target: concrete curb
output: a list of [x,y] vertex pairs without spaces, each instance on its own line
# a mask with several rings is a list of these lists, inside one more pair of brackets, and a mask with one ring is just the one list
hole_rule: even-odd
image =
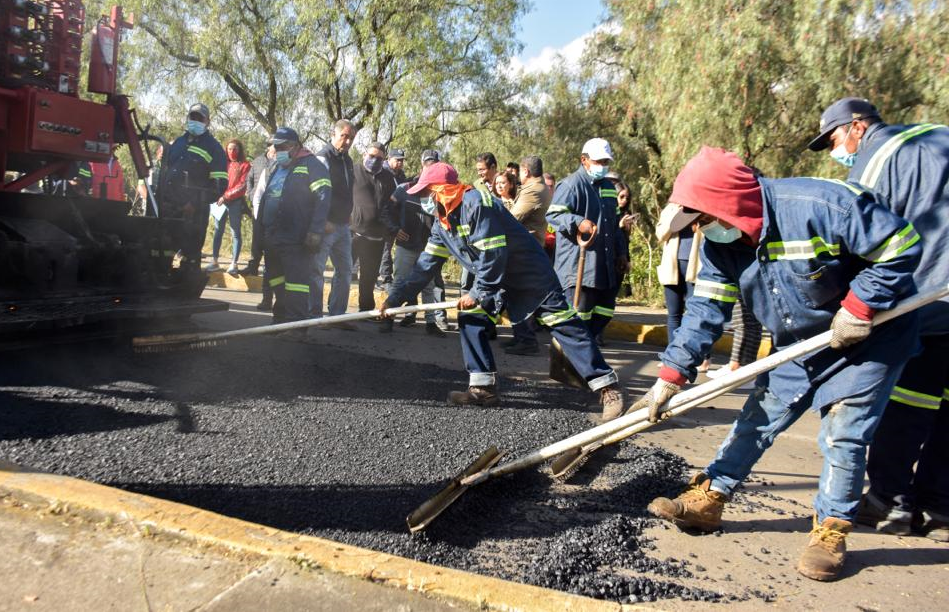
[[[666,325],[656,324],[647,324],[623,321],[621,313],[615,317],[606,328],[604,334],[607,339],[613,339],[634,342],[662,347],[668,343],[668,329]],[[733,337],[730,333],[726,333],[713,345],[712,352],[717,354],[730,355],[733,344]],[[772,347],[770,337],[763,337],[758,352],[758,360],[770,354]]]
[[103,519],[130,521],[140,529],[193,541],[267,556],[280,557],[340,574],[467,604],[481,610],[524,611],[623,611],[655,609],[602,601],[428,564],[319,538],[296,534],[224,516],[178,503],[129,492],[69,477],[34,471],[0,460],[0,494],[28,503],[45,504],[50,507]]

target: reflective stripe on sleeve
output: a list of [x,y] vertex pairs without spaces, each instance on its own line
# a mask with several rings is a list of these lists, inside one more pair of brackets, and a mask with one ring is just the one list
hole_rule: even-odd
[[191,145],[187,147],[187,151],[195,154],[204,159],[207,163],[211,163],[212,159],[212,155],[207,151],[195,145]]
[[810,177],[815,180],[819,180],[836,184],[844,187],[856,195],[860,195],[866,192],[858,186],[838,179],[832,179],[821,177]]
[[736,303],[739,295],[739,289],[737,285],[719,283],[700,279],[695,283],[694,295],[728,303]]
[[600,306],[595,306],[593,310],[593,314],[599,315],[604,317],[611,318],[614,316],[614,309],[604,307]]
[[280,285],[285,283],[285,277],[283,276],[279,276],[273,278],[269,280],[269,285],[272,287],[276,287]]
[[293,173],[296,174],[309,174],[309,173],[308,169],[304,166],[298,166],[294,168]]
[[890,400],[902,404],[932,410],[939,410],[942,399],[938,396],[934,396],[913,391],[899,386],[895,386],[890,396]]
[[228,180],[228,173],[225,171],[213,171],[209,173],[209,178],[214,179],[219,179]]
[[479,195],[480,194],[483,206],[489,207],[493,207],[493,202],[491,196],[485,191],[479,191]]
[[570,209],[565,205],[559,204],[551,204],[548,209],[548,213],[554,213],[569,212]]
[[860,178],[859,183],[869,188],[874,188],[882,173],[883,168],[890,157],[907,141],[915,137],[938,128],[945,128],[946,126],[938,124],[920,124],[893,136],[875,152],[870,161],[865,168]]
[[331,188],[331,183],[330,179],[324,179],[319,179],[309,184],[310,190],[314,192],[323,187]]
[[92,174],[91,171],[84,168],[80,168],[78,172],[79,174],[80,175],[87,178],[91,178]]
[[482,307],[476,307],[471,309],[460,310],[459,312],[463,314],[476,315],[483,315],[493,322],[497,324],[498,318],[491,315],[486,312]]
[[949,388],[945,388],[947,389],[944,389],[942,399],[945,401],[949,401]]
[[821,236],[815,236],[807,240],[770,242],[765,245],[769,260],[803,260],[815,258],[819,255],[825,253],[832,256],[839,256],[841,251],[839,243],[827,243]]
[[426,246],[424,252],[430,255],[443,258],[448,258],[450,254],[447,248],[443,246],[437,245],[430,242]]
[[540,322],[547,327],[552,327],[567,321],[578,315],[578,312],[572,307],[566,310],[554,312],[549,312],[544,314],[539,317]]
[[893,235],[877,248],[864,256],[864,259],[877,263],[889,261],[902,253],[921,239],[911,222],[899,232]]
[[606,188],[608,189],[601,188],[599,191],[599,196],[602,198],[610,197],[614,198],[618,198],[618,192],[616,189],[612,189]]
[[476,248],[483,251],[505,247],[507,246],[506,235],[502,234],[503,235],[494,236],[477,241],[472,245]]
[[470,224],[461,224],[457,226],[457,232],[458,236],[462,237],[466,237],[470,235]]
[[304,293],[309,294],[309,287],[307,284],[291,283],[287,282],[285,285],[286,290],[291,292]]

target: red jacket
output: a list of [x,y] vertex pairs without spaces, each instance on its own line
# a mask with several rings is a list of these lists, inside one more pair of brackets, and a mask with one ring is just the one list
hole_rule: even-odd
[[244,197],[246,190],[246,180],[251,168],[250,162],[246,161],[230,161],[228,164],[228,187],[223,195],[224,201],[233,201]]

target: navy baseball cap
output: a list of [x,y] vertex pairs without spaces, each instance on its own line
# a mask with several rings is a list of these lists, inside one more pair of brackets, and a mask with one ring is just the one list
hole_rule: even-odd
[[394,159],[405,159],[405,153],[403,149],[394,148],[390,150],[388,157]]
[[272,137],[268,140],[268,144],[277,145],[281,145],[290,142],[299,143],[300,141],[299,137],[296,131],[288,127],[279,127],[274,133]]
[[421,156],[421,162],[432,161],[436,162],[440,161],[440,156],[438,150],[424,150]]
[[808,148],[813,151],[820,151],[829,147],[829,135],[838,127],[849,124],[853,121],[873,117],[880,117],[877,110],[867,99],[852,97],[848,97],[836,101],[832,104],[822,113],[819,126],[820,134],[809,143]]
[[196,114],[202,116],[206,120],[210,120],[210,113],[208,107],[202,103],[196,103],[189,107],[188,115]]

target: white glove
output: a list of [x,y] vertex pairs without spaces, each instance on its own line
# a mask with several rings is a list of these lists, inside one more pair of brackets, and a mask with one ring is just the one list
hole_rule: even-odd
[[679,385],[664,380],[660,378],[656,380],[652,388],[641,398],[631,406],[630,411],[636,411],[648,407],[649,411],[649,422],[655,423],[665,418],[669,418],[669,414],[663,414],[663,410],[666,406],[669,400],[682,389]]
[[830,342],[830,346],[835,349],[841,349],[864,340],[870,335],[872,328],[872,321],[862,319],[853,314],[842,306],[837,312],[834,317],[831,324],[832,336]]

